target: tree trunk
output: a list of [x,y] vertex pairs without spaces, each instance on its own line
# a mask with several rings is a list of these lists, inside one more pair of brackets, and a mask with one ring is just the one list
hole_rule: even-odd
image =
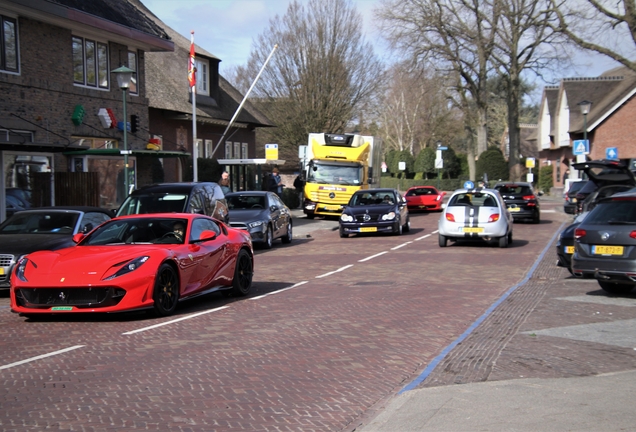
[[519,166],[520,160],[520,139],[519,116],[519,103],[520,81],[518,77],[510,77],[508,85],[508,106],[509,146],[509,165],[511,180],[516,181],[520,181],[521,170]]
[[488,146],[487,139],[487,107],[479,107],[477,115],[478,115],[477,120],[478,121],[477,128],[477,156],[486,151]]

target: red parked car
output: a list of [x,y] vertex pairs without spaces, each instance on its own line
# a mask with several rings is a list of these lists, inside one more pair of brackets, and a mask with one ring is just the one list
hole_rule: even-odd
[[442,205],[446,192],[438,191],[435,187],[429,186],[416,186],[408,189],[405,194],[405,197],[409,211],[442,211]]

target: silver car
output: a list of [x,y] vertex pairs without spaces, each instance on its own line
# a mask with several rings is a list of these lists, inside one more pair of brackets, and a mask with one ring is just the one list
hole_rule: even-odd
[[483,240],[489,242],[496,242],[500,248],[505,248],[512,242],[513,232],[513,220],[500,194],[494,189],[477,188],[475,189],[457,189],[451,196],[439,219],[438,229],[439,247],[445,247],[448,241],[467,240]]

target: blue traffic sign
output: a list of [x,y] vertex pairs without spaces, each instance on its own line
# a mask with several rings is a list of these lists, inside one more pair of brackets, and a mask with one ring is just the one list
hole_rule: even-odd
[[466,181],[463,186],[464,186],[465,189],[474,189],[475,186],[473,182],[469,180],[470,181]]
[[574,140],[573,143],[573,154],[576,155],[585,155],[589,154],[589,140]]
[[606,149],[606,159],[614,160],[618,160],[618,151],[617,147],[610,147]]

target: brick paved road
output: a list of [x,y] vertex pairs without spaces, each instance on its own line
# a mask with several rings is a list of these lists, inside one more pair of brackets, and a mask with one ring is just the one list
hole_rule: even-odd
[[[428,364],[491,306],[509,287],[521,281],[562,222],[562,215],[547,213],[541,225],[515,224],[515,243],[508,249],[469,245],[438,248],[435,231],[438,214],[413,216],[413,232],[403,236],[339,238],[337,232],[327,230],[257,255],[254,296],[238,300],[211,295],[181,306],[176,317],[165,319],[148,318],[143,314],[85,318],[69,317],[31,323],[7,311],[5,298],[0,303],[0,324],[4,330],[0,346],[0,424],[2,430],[166,430],[189,431],[224,430],[352,430],[405,385],[417,378]],[[27,363],[11,365],[23,360],[69,348],[75,349]],[[496,367],[491,375],[512,373]],[[168,324],[154,329],[143,329],[159,323]],[[171,323],[173,318],[190,318]],[[499,349],[498,359],[506,357]]]

